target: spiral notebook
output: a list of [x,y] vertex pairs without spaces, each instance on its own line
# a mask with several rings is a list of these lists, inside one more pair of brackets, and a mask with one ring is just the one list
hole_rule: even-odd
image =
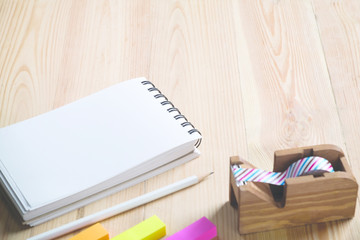
[[201,135],[179,110],[150,82],[143,78],[138,78],[120,83],[72,103],[35,117],[0,129],[0,174],[2,190],[20,215],[25,224],[36,225],[140,182],[184,163],[199,156],[198,146],[201,140]]

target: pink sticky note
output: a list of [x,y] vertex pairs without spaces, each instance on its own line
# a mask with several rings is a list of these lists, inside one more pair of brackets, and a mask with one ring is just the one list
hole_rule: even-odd
[[209,220],[205,217],[204,217],[171,236],[166,239],[167,240],[210,240],[216,237],[217,235],[217,230],[215,225]]

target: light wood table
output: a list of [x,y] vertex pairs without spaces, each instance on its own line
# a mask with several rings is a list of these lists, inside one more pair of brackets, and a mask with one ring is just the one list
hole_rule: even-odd
[[[344,151],[359,183],[360,175],[360,1],[301,0],[287,1],[282,0],[186,1],[18,1],[0,1],[0,123],[1,127],[35,116],[76,100],[116,83],[143,75],[156,84],[192,122],[202,133],[201,157],[164,174],[34,228],[23,227],[0,197],[0,240],[24,239],[195,174],[200,174],[214,170],[215,174],[206,181],[194,187],[101,222],[112,237],[155,214],[166,223],[168,235],[180,230],[205,215],[217,225],[220,239],[359,239],[360,233],[359,207],[353,219],[240,236],[237,230],[236,210],[230,207],[228,200],[229,156],[239,155],[261,168],[272,169],[274,150],[325,143],[339,145]],[[68,239],[73,233],[59,239]]]

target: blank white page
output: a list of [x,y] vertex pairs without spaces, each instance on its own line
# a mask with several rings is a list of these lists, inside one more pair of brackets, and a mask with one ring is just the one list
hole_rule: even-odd
[[[150,85],[145,85],[141,83],[146,78],[140,78],[120,83],[104,90],[44,114],[0,129],[0,159],[4,168],[2,171],[7,173],[28,202],[30,207],[36,207],[63,198],[100,183],[130,169],[141,167],[144,162],[172,149],[200,138],[199,134],[188,134],[189,129],[181,126],[181,121],[175,119],[167,110],[170,106],[163,106],[159,103],[165,99],[154,99],[154,92],[149,92]],[[172,160],[178,157],[174,155]]]

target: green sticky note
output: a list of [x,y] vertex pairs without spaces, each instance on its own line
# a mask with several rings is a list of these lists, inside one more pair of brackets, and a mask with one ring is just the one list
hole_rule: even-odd
[[151,217],[131,228],[111,239],[112,240],[157,240],[165,236],[166,234],[166,227],[164,223],[155,215]]

